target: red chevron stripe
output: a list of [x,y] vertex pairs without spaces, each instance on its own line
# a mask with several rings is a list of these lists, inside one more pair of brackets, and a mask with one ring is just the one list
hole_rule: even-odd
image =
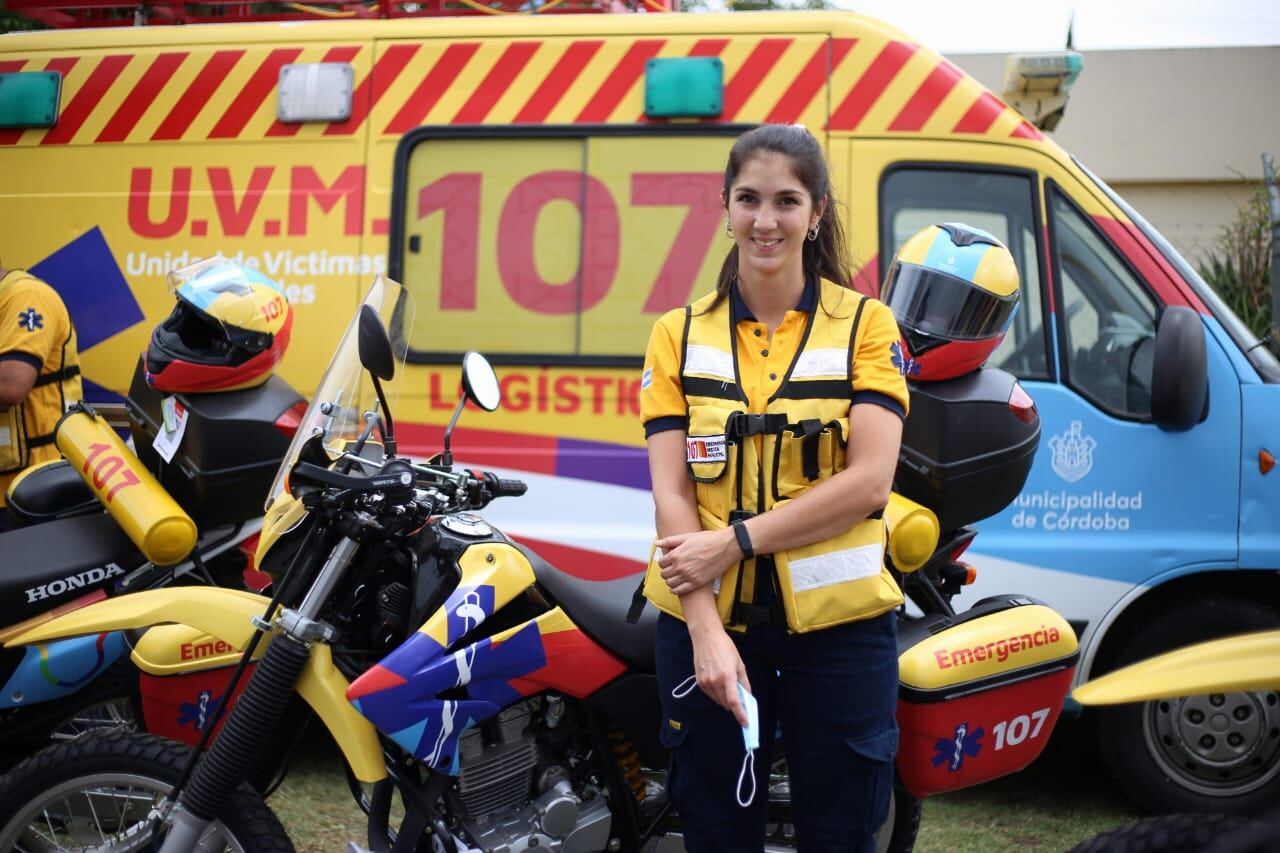
[[[24,131],[23,129],[7,129],[5,130],[0,130],[0,144],[13,144],[19,139]],[[10,73],[18,71],[22,68],[27,60],[10,60],[0,61],[0,73]]]
[[944,99],[964,76],[963,72],[947,60],[943,60],[933,70],[909,100],[902,110],[889,126],[890,131],[917,131],[921,129]]
[[479,43],[453,43],[442,54],[395,116],[383,130],[383,134],[401,134],[419,125],[444,94],[478,49]]
[[20,70],[27,60],[20,59],[18,60],[6,60],[0,61],[0,73],[11,73]]
[[893,81],[900,70],[916,51],[918,47],[901,42],[893,41],[887,44],[854,86],[841,104],[830,116],[829,129],[855,130],[867,113]]
[[542,123],[580,74],[585,66],[598,51],[603,42],[599,40],[578,41],[571,44],[514,119],[514,123]]
[[64,144],[70,141],[102,99],[107,91],[131,60],[131,55],[111,55],[103,58],[97,65],[69,103],[60,113],[57,125],[47,133],[40,144]]
[[688,56],[697,57],[719,56],[729,43],[729,39],[701,39],[695,43]]
[[541,46],[541,42],[526,41],[511,43],[450,123],[457,124],[471,124],[483,122],[494,105]]
[[1005,109],[1005,105],[997,98],[989,92],[984,92],[975,102],[955,126],[952,132],[981,134],[986,132]]
[[302,53],[301,48],[284,48],[274,50],[267,56],[211,132],[208,138],[236,138],[248,122],[277,85],[281,67],[294,61]]
[[736,72],[725,88],[722,115],[724,121],[733,121],[750,95],[754,93],[758,86],[788,47],[792,44],[793,39],[785,38],[765,38],[760,41]]
[[377,62],[370,75],[362,82],[353,95],[352,115],[347,121],[330,125],[324,132],[326,136],[349,135],[355,132],[363,123],[369,113],[387,91],[420,48],[419,44],[398,44],[390,47]]
[[642,73],[646,62],[658,53],[666,40],[637,40],[627,52],[576,119],[575,123],[593,123],[606,121]]
[[[61,57],[50,60],[43,70],[59,72],[64,79],[78,62],[78,57]],[[12,129],[0,130],[0,145],[8,145],[15,144],[25,132],[26,128],[14,128]]]
[[224,50],[213,54],[152,136],[151,140],[175,140],[180,139],[245,52],[244,50]]
[[795,122],[820,91],[829,78],[830,71],[840,63],[856,43],[856,39],[832,39],[820,45],[809,61],[796,77],[787,91],[766,118],[766,122],[790,124]]
[[[350,63],[359,53],[359,46],[336,46],[327,51],[321,62],[330,63]],[[277,118],[268,129],[265,135],[269,137],[291,137],[297,135],[304,123],[281,123]]]
[[1035,140],[1043,140],[1044,136],[1038,129],[1027,120],[1023,120],[1015,130],[1011,133],[1011,137]]
[[168,53],[158,55],[136,84],[96,139],[97,142],[117,142],[125,140],[178,68],[187,57],[188,53]]

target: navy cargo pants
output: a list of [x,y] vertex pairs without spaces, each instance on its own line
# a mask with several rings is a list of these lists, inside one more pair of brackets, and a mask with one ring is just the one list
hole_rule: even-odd
[[[691,641],[684,622],[661,613],[656,630],[656,660],[663,712],[661,740],[671,753],[667,792],[683,821],[685,846],[690,853],[762,851],[774,733],[779,727],[790,774],[793,817],[799,852],[861,853],[874,850],[874,833],[887,817],[894,776],[893,765],[898,737],[895,715],[898,680],[895,613],[891,613],[807,634],[789,634],[784,626],[768,625],[750,627],[745,634],[730,632],[744,662],[759,709],[761,744],[755,757],[756,795],[749,807],[739,806],[737,789],[745,751],[741,729],[732,715],[695,686],[681,699],[672,695],[694,672]],[[750,783],[743,779],[741,799],[750,794]]]

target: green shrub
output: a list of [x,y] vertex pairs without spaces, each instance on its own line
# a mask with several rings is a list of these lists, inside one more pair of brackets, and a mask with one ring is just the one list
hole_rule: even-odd
[[[1222,229],[1212,250],[1199,265],[1199,273],[1249,328],[1261,339],[1267,334],[1271,320],[1271,258],[1273,235],[1268,196],[1264,183],[1259,182],[1254,185],[1251,197],[1238,211],[1236,219]],[[1277,342],[1272,342],[1273,350]]]

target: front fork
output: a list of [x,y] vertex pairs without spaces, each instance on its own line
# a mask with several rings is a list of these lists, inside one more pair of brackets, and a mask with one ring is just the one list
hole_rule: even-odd
[[195,848],[204,832],[257,757],[274,731],[309,658],[311,645],[315,640],[330,641],[329,627],[317,620],[322,608],[337,585],[359,546],[355,540],[344,536],[330,554],[312,587],[297,610],[284,610],[277,621],[280,631],[270,644],[245,689],[232,709],[226,725],[211,749],[198,764],[169,818],[170,827],[159,853],[187,853]]

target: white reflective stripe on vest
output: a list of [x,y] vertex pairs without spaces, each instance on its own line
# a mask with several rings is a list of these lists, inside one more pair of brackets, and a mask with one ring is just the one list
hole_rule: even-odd
[[850,354],[847,348],[806,349],[796,361],[790,377],[799,379],[825,377],[830,378],[843,378],[848,375]]
[[821,588],[845,582],[878,576],[882,569],[883,552],[881,546],[877,543],[815,556],[791,560],[789,564],[793,591],[799,592]]
[[728,381],[736,384],[736,377],[734,373],[733,360],[731,354],[709,346],[691,344],[686,347],[686,359],[683,370],[683,375],[692,375],[709,376]]

